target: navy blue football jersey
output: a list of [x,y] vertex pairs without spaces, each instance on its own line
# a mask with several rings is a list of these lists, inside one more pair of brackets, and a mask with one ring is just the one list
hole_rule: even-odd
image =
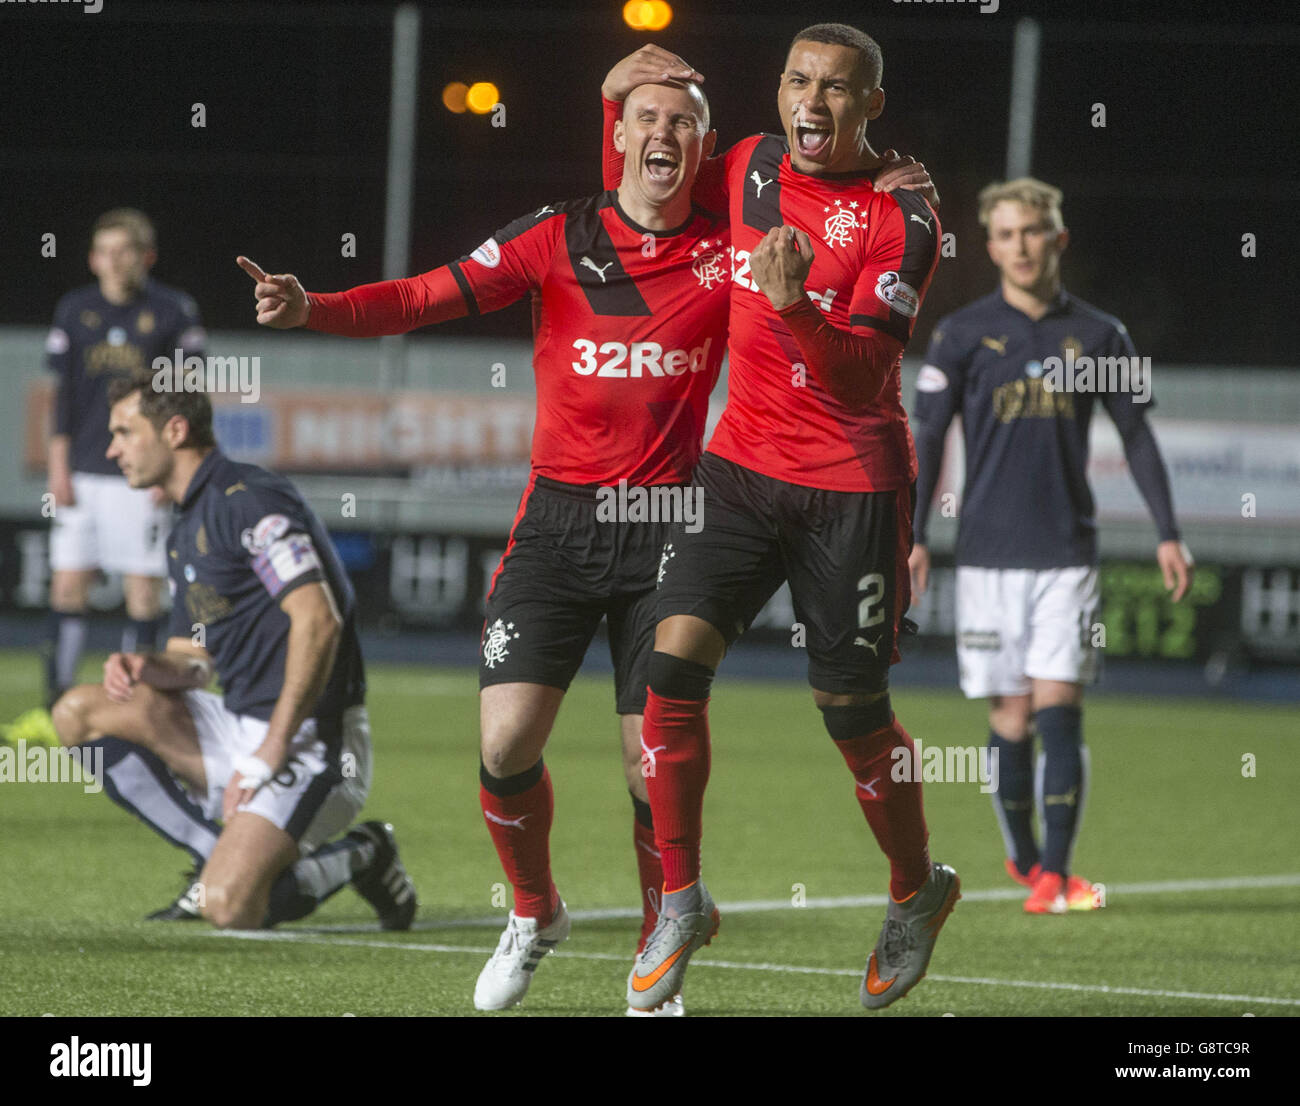
[[[957,564],[983,567],[1040,569],[1095,564],[1097,557],[1095,506],[1086,478],[1090,419],[1099,397],[1125,438],[1139,425],[1149,407],[1149,376],[1146,381],[1147,403],[1130,391],[1069,391],[1044,385],[1044,362],[1052,358],[1135,357],[1135,349],[1122,322],[1063,291],[1042,319],[1034,320],[1007,303],[999,290],[945,317],[937,324],[920,374],[912,416],[920,460],[919,489],[934,489],[936,474],[925,466],[938,464],[941,452],[921,449],[920,438],[944,434],[954,415],[960,413],[965,444],[965,477],[956,548]],[[925,544],[929,501],[916,504],[915,542]]]
[[364,700],[364,669],[355,627],[355,598],[352,585],[322,523],[287,479],[251,464],[235,462],[214,448],[198,468],[179,507],[167,542],[169,578],[173,602],[168,636],[193,640],[202,625],[202,643],[213,659],[223,690],[225,707],[234,713],[268,720],[283,687],[290,620],[278,605],[289,591],[310,582],[326,581],[344,621],[333,670],[312,714],[319,718],[332,717]]
[[118,306],[104,299],[97,284],[76,289],[60,299],[46,343],[47,367],[59,376],[53,433],[70,435],[70,466],[73,471],[121,476],[117,463],[104,457],[109,446],[107,390],[113,375],[152,370],[155,357],[174,359],[177,348],[186,356],[203,356],[206,338],[195,301],[184,293],[148,279],[134,299]]

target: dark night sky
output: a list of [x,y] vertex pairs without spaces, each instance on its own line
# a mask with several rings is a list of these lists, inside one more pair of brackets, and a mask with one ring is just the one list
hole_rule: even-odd
[[[839,19],[863,27],[883,44],[888,102],[872,138],[924,159],[941,187],[943,225],[958,235],[958,257],[943,261],[920,319],[914,351],[940,315],[994,286],[974,211],[975,192],[1003,172],[1011,31],[1021,14],[1041,17],[1045,33],[1033,171],[1066,192],[1065,216],[1075,238],[1064,269],[1068,288],[1126,320],[1141,351],[1163,361],[1297,365],[1296,222],[1289,203],[1297,178],[1298,85],[1294,71],[1300,24],[1278,22],[1282,8],[1002,0],[998,14],[980,16],[972,6],[862,0],[852,4],[682,3],[671,27],[653,37],[705,72],[722,149],[751,132],[775,129],[775,79],[791,34],[809,22]],[[324,291],[380,277],[390,40],[387,4],[146,4],[104,0],[104,12],[89,16],[72,7],[0,6],[5,105],[0,115],[5,283],[0,324],[45,325],[61,292],[90,278],[83,264],[90,222],[119,203],[140,206],[155,218],[161,239],[157,277],[195,293],[210,326],[250,327],[247,279],[232,263],[239,251]],[[497,227],[543,202],[598,191],[599,84],[607,67],[644,40],[623,26],[618,2],[547,6],[425,5],[412,271],[428,269],[467,252]],[[493,79],[507,108],[507,126],[444,111],[438,97],[447,80]],[[520,306],[488,319],[453,325],[458,333],[527,335],[528,311]],[[58,259],[40,258],[40,235],[58,235]],[[340,234],[357,234],[358,258],[340,258]],[[1242,259],[1241,234],[1257,234],[1259,257]],[[206,104],[207,128],[190,127],[190,104]],[[1091,104],[1106,104],[1107,128],[1089,126]]]

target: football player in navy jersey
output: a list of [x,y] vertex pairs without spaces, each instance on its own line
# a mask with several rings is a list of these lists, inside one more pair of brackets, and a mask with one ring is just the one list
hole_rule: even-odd
[[[916,593],[924,591],[930,571],[926,518],[942,462],[944,437],[954,414],[962,416],[966,475],[956,549],[957,637],[961,687],[968,697],[989,699],[990,747],[998,755],[999,783],[992,799],[1007,850],[1006,868],[1011,878],[1031,889],[1023,908],[1039,915],[1104,906],[1102,890],[1071,872],[1071,856],[1087,789],[1087,752],[1082,739],[1082,688],[1095,679],[1099,660],[1092,636],[1099,601],[1095,507],[1086,477],[1089,423],[1098,398],[1119,430],[1130,471],[1157,524],[1157,562],[1175,602],[1183,599],[1191,580],[1191,556],[1179,539],[1167,474],[1148,420],[1151,379],[1121,322],[1062,290],[1059,259],[1070,238],[1061,218],[1061,191],[1031,177],[988,186],[980,195],[980,221],[988,230],[988,254],[1002,275],[999,289],[939,321],[919,376],[912,418],[919,468],[914,548],[909,561]],[[1040,813],[1041,848],[1033,829],[1035,789]],[[1033,734],[1043,745],[1035,777]]]
[[142,212],[124,208],[107,212],[94,223],[88,263],[98,282],[70,292],[59,301],[46,344],[47,366],[58,375],[54,425],[48,455],[49,490],[55,499],[51,539],[51,623],[46,651],[46,706],[73,683],[86,636],[87,595],[98,570],[121,573],[128,621],[121,644],[124,651],[153,649],[160,613],[168,513],[155,492],[131,489],[105,453],[108,446],[106,387],[115,376],[147,369],[157,356],[202,355],[205,336],[194,299],[148,277],[157,255],[154,226]]
[[[322,524],[289,481],[258,467],[229,460],[214,442],[210,401],[202,392],[157,391],[148,373],[114,380],[109,389],[111,443],[107,451],[133,488],[161,488],[177,509],[166,552],[173,607],[164,651],[114,653],[105,664],[103,683],[72,688],[53,707],[54,724],[64,746],[95,745],[103,749],[103,786],[110,798],[193,857],[200,879],[158,919],[207,918],[219,927],[247,929],[303,917],[349,881],[376,910],[384,929],[408,929],[418,903],[398,855],[391,825],[370,821],[337,838],[362,808],[370,785],[372,763],[363,665],[356,633],[353,588]],[[215,674],[221,682],[221,696],[205,690]]]

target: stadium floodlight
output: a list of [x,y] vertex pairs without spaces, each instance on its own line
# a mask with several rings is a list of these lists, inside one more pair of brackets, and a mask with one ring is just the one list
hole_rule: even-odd
[[673,17],[672,7],[664,0],[630,0],[623,6],[623,17],[626,24],[634,30],[649,31],[657,31],[667,27]]

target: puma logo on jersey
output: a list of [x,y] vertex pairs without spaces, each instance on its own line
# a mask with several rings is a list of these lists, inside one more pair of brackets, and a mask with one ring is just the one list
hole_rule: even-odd
[[525,814],[513,819],[502,818],[486,810],[483,811],[485,818],[496,824],[508,827],[524,829],[523,823],[526,818],[531,816],[531,814]]
[[773,183],[772,179],[762,178],[756,169],[751,175],[750,179],[755,183],[756,189],[756,198],[761,198],[761,194],[762,188]]
[[928,232],[933,234],[932,221],[933,216],[929,219],[924,219],[914,213],[910,215],[910,221],[915,221],[923,225]]
[[1003,336],[1000,340],[986,336],[981,338],[981,344],[987,348],[993,350],[1001,355],[1005,355],[1006,351],[1006,343],[1009,337]]
[[614,263],[611,261],[602,267],[598,267],[589,257],[584,255],[579,263],[595,272],[600,276],[602,283],[606,283],[605,271]]
[[878,635],[874,642],[869,641],[861,636],[855,637],[854,644],[870,649],[874,656],[878,656],[878,647],[882,637]]
[[535,218],[540,218],[544,215],[552,213],[555,213],[555,209],[549,205],[545,205],[535,213]]

